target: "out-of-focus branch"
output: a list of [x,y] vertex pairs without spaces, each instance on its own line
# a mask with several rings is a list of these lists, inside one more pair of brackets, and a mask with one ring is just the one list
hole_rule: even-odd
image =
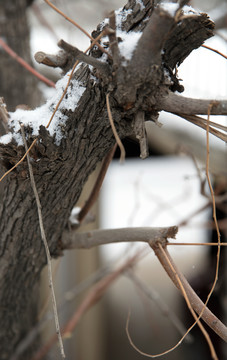
[[[212,330],[222,339],[227,342],[227,329],[225,325],[206,307],[204,307],[204,304],[198,296],[194,291],[184,276],[179,270],[176,266],[166,248],[164,250],[166,256],[163,255],[163,252],[157,244],[151,245],[151,246],[164,269],[175,285],[180,290],[179,284],[177,280],[176,275],[177,274],[181,282],[189,300],[192,307],[196,312],[199,316],[202,313],[201,317]],[[174,271],[174,273],[170,267],[166,259],[167,255],[168,260],[171,264]]]
[[[98,282],[89,292],[76,310],[75,312],[68,322],[64,327],[62,331],[63,336],[70,336],[73,330],[74,330],[82,316],[85,314],[88,309],[96,304],[100,300],[107,290],[119,276],[139,260],[140,254],[137,253],[136,255],[129,259],[121,266],[113,272],[109,274]],[[45,355],[51,348],[57,340],[57,338],[55,334],[35,355],[31,360],[38,360],[42,359]]]
[[55,87],[55,86],[54,82],[53,82],[38,72],[23,59],[18,55],[5,43],[1,37],[0,38],[0,46],[13,58],[18,62],[25,68],[34,75],[40,80],[48,85],[48,86],[56,88]]
[[207,115],[208,108],[210,104],[213,104],[211,111],[211,115],[227,115],[227,100],[213,100],[195,99],[186,97],[170,92],[167,97],[162,99],[159,104],[160,109],[169,112],[176,113],[180,113],[188,115],[200,114],[201,115]]
[[102,164],[101,169],[98,175],[97,179],[93,188],[90,195],[85,204],[81,209],[78,215],[78,220],[80,223],[82,222],[97,199],[103,182],[107,171],[111,161],[112,161],[117,146],[115,143],[115,145],[107,155],[104,160]]

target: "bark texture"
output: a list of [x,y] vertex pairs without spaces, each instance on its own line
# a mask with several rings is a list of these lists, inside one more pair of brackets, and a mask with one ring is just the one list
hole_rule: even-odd
[[[87,177],[113,146],[115,142],[107,114],[105,96],[110,92],[110,105],[116,128],[121,138],[133,135],[136,115],[141,111],[144,115],[140,119],[149,120],[158,118],[158,104],[170,89],[183,90],[173,72],[174,67],[182,62],[191,51],[202,44],[204,40],[212,35],[213,24],[204,13],[185,18],[176,19],[160,8],[154,8],[150,1],[145,0],[143,9],[136,1],[131,0],[122,11],[123,16],[126,10],[131,9],[127,16],[122,18],[122,31],[144,31],[131,60],[126,64],[120,53],[112,31],[104,47],[111,52],[112,57],[106,61],[110,70],[106,73],[97,68],[90,68],[86,65],[81,66],[74,76],[85,85],[86,89],[74,111],[63,109],[61,113],[68,118],[62,129],[64,136],[59,146],[55,145],[55,140],[43,125],[40,128],[38,141],[30,153],[36,183],[42,207],[43,220],[51,254],[56,257],[62,255],[62,246],[61,237],[68,223],[70,213],[80,194]],[[0,324],[1,360],[8,359],[14,352],[15,348],[36,319],[30,316],[31,312],[36,306],[34,299],[34,289],[38,284],[40,272],[46,263],[46,256],[41,240],[36,206],[28,174],[27,163],[23,162],[6,179],[4,189],[4,197],[0,206],[1,221],[0,226],[1,241],[0,246]],[[6,145],[0,144],[1,164],[7,170],[17,162],[24,153],[24,146],[18,146],[13,140]],[[103,55],[96,46],[89,54],[98,60]],[[62,69],[66,72],[75,59],[69,51],[67,65]],[[28,125],[25,129],[29,144],[33,141],[30,129]],[[104,29],[101,24],[93,34],[95,38]],[[31,358],[31,355],[24,355],[22,359]],[[114,25],[114,18],[110,19],[110,24]]]

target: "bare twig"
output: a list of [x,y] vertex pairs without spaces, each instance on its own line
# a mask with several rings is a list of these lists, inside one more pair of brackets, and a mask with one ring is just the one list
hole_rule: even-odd
[[[97,303],[107,290],[120,275],[130,267],[137,261],[138,261],[140,257],[140,252],[131,258],[130,258],[121,266],[118,269],[101,280],[93,287],[82,302],[74,314],[68,322],[64,327],[62,331],[63,336],[69,336],[77,325],[82,316],[83,316],[90,307]],[[38,360],[42,359],[45,354],[50,350],[56,341],[56,335],[54,335],[35,355],[31,360]]]
[[[144,282],[132,271],[129,270],[126,274],[133,282],[148,298],[152,300],[159,309],[162,315],[162,316],[167,317],[180,334],[183,336],[186,331],[186,329],[184,325],[178,317],[174,312],[174,311],[168,308],[167,304],[163,301],[161,296],[159,295],[157,291],[150,287],[148,288]],[[190,334],[189,333],[185,340],[189,342],[191,342],[192,338]]]
[[81,223],[93,205],[96,201],[98,197],[102,184],[109,166],[111,161],[112,161],[116,148],[116,143],[115,145],[107,155],[103,161],[100,171],[94,186],[90,195],[85,204],[80,211],[78,215],[78,221]]
[[120,149],[121,153],[120,158],[120,162],[124,162],[125,158],[125,149],[117,132],[113,119],[110,107],[109,98],[109,92],[106,96],[106,103],[108,115],[112,130],[117,143]]
[[44,26],[50,32],[57,42],[59,38],[53,29],[50,24],[46,19],[43,14],[43,13],[40,9],[40,8],[35,1],[32,4],[32,8],[35,15],[43,27]]
[[206,175],[211,195],[212,199],[212,203],[213,217],[216,229],[217,237],[218,241],[217,252],[217,257],[216,266],[215,277],[210,291],[207,297],[206,303],[204,304],[207,304],[214,290],[218,280],[219,265],[220,259],[220,254],[221,250],[220,243],[220,237],[221,239],[218,223],[217,221],[216,210],[215,196],[211,182],[209,174],[209,128],[210,112],[212,108],[213,104],[210,104],[208,108],[207,128],[206,135],[207,146],[206,161]]
[[170,278],[179,290],[179,285],[176,279],[174,274],[177,273],[186,293],[191,305],[196,312],[207,324],[220,338],[227,342],[227,329],[225,325],[209,310],[198,296],[194,291],[182,273],[177,268],[167,250],[168,249],[164,249],[166,254],[174,269],[173,273],[167,261],[159,247],[160,246],[152,246],[153,251],[154,249],[155,254]]
[[160,249],[168,264],[174,275],[177,282],[188,307],[191,313],[195,320],[195,321],[182,338],[182,340],[184,339],[186,335],[190,332],[193,327],[197,324],[202,332],[207,342],[211,352],[212,359],[217,360],[218,360],[215,350],[209,335],[202,324],[200,320],[206,307],[206,302],[201,312],[198,317],[197,317],[195,312],[189,299],[181,280],[178,273],[173,265],[175,265],[169,260],[168,255],[160,244],[158,244],[159,248]]
[[[44,0],[49,6],[62,16],[68,21],[78,28],[81,31],[94,42],[97,38],[95,39],[84,29],[77,23],[61,11],[54,5],[48,0]],[[109,56],[111,55],[97,42],[96,44],[102,52],[107,54]]]
[[7,53],[19,63],[27,70],[37,77],[40,80],[48,85],[48,86],[56,88],[55,87],[55,83],[48,79],[44,76],[38,72],[31,66],[22,58],[18,55],[5,43],[1,37],[0,38],[0,44]]
[[[207,120],[195,115],[188,115],[180,113],[174,113],[177,115],[203,129],[206,130],[207,126]],[[227,133],[226,134],[222,132],[217,130],[213,127],[209,126],[209,132],[213,135],[217,137],[223,141],[227,142]],[[221,127],[223,131],[227,132],[227,127],[226,126],[222,126],[219,124],[213,123],[212,125],[216,127]]]
[[202,47],[212,51],[218,54],[226,59],[227,59],[227,55],[224,54],[219,51],[208,46],[203,44]]
[[[99,281],[105,276],[111,272],[111,268],[106,268],[99,269],[96,273],[92,273],[89,277],[78,284],[72,289],[68,291],[64,294],[64,298],[62,300],[59,304],[58,309],[58,313],[61,313],[69,303],[73,300],[79,295],[90,287],[95,284]],[[31,345],[36,337],[41,333],[48,323],[48,322],[52,320],[54,316],[52,311],[48,311],[42,319],[42,320],[37,323],[21,341],[17,346],[13,355],[9,360],[18,360],[21,354],[23,354],[27,348]]]
[[[51,292],[52,302],[54,314],[55,324],[56,328],[56,332],[58,339],[59,342],[61,355],[64,360],[65,356],[63,344],[60,329],[58,315],[57,311],[57,307],[54,289],[52,276],[51,259],[51,258],[47,241],[43,223],[41,207],[39,197],[36,186],[32,168],[29,157],[28,153],[27,158],[29,172],[30,176],[31,184],[35,197],[36,201],[39,220],[40,229],[41,233],[41,237],[44,245],[47,259],[48,271],[48,275],[49,285]],[[21,131],[26,151],[27,152],[28,152],[28,149],[24,131],[23,125],[21,125]]]

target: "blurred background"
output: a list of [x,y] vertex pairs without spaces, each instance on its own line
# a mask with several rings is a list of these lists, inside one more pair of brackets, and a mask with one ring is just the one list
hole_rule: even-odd
[[[131,311],[129,330],[134,342],[142,351],[152,354],[161,353],[176,344],[182,335],[171,321],[171,314],[176,314],[182,324],[184,333],[193,322],[178,291],[173,286],[149,248],[144,245],[114,244],[88,250],[74,250],[65,253],[63,257],[54,263],[54,274],[57,299],[61,305],[60,324],[67,323],[93,285],[108,272],[113,270],[131,256],[139,251],[143,251],[143,256],[136,266],[124,273],[108,290],[102,299],[85,314],[71,336],[65,340],[66,355],[68,359],[104,360],[127,359],[135,360],[143,358],[132,347],[128,341],[125,329],[129,307]],[[104,182],[98,203],[93,208],[90,215],[92,222],[83,226],[79,231],[85,231],[95,228],[111,228],[145,226],[160,226],[181,225],[175,242],[203,242],[218,241],[211,222],[212,214],[207,197],[201,194],[201,181],[198,171],[198,167],[204,177],[206,157],[206,132],[178,117],[162,112],[159,119],[161,128],[149,121],[146,125],[149,143],[150,158],[143,160],[139,159],[139,145],[129,140],[125,139],[126,159],[123,165],[119,163],[119,150],[115,155]],[[72,25],[56,13],[43,0],[34,0],[26,12],[29,36],[31,60],[36,69],[55,82],[60,76],[60,72],[35,63],[34,52],[43,51],[52,54],[58,51],[57,43],[61,38],[84,51],[90,43],[88,38]],[[227,60],[217,54],[204,48],[200,48],[192,53],[179,68],[179,76],[185,89],[183,95],[198,98],[227,99]],[[216,248],[201,246],[169,246],[170,252],[179,267],[202,298],[206,298],[214,276]],[[54,4],[90,33],[111,11],[124,5],[126,1],[84,0],[55,0]],[[227,55],[227,4],[225,0],[198,0],[189,2],[195,8],[208,13],[218,25],[214,37],[205,43]],[[220,140],[210,135],[210,166],[213,184],[219,195],[227,191],[227,166],[226,145]],[[191,359],[210,359],[208,346],[200,333],[196,328],[190,338],[172,353],[161,358],[170,360]],[[46,100],[54,90],[35,80],[27,91],[37,88],[38,92],[33,100],[29,101],[26,94],[22,100],[18,100],[18,94],[13,97],[12,90],[19,84],[11,84],[7,102],[11,111],[20,103],[36,106]],[[216,315],[226,319],[223,309],[227,302],[224,276],[226,269],[224,262],[226,250],[222,248],[220,280],[210,305]],[[40,307],[40,319],[45,318],[46,311],[51,309],[46,273],[44,271]],[[225,202],[217,210],[220,217],[223,243],[227,232],[226,214],[227,210]],[[96,179],[99,168],[90,177],[77,206],[83,205]],[[42,335],[44,343],[54,331],[54,324],[48,321]],[[214,335],[213,340],[220,357],[224,359],[224,344]],[[5,97],[4,78],[0,74],[0,95]],[[211,119],[227,126],[227,117],[219,116]],[[56,359],[58,352],[57,345],[48,355],[48,359]],[[5,64],[9,59],[0,47],[1,58],[6,57]],[[20,52],[18,43],[15,51]],[[18,90],[23,93],[23,86]],[[224,13],[226,19],[221,21]],[[209,190],[205,188],[207,195]]]

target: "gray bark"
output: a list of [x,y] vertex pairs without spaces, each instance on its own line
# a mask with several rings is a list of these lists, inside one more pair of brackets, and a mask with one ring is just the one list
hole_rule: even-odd
[[[145,120],[156,119],[158,115],[159,102],[168,92],[170,88],[179,89],[180,85],[172,70],[176,64],[181,63],[192,50],[202,44],[204,40],[212,35],[213,23],[203,14],[176,22],[169,14],[158,9],[154,10],[150,1],[143,0],[145,6],[142,11],[139,5],[133,0],[126,5],[126,9],[132,8],[132,12],[122,24],[122,28],[126,30],[142,31],[146,29],[145,35],[141,38],[131,63],[124,67],[120,56],[115,53],[117,49],[111,44],[113,60],[107,62],[111,76],[107,76],[97,69],[90,70],[87,65],[82,66],[74,76],[86,85],[86,89],[74,112],[66,108],[61,111],[67,118],[64,127],[64,137],[58,147],[44,126],[40,127],[38,141],[30,153],[33,170],[42,208],[43,220],[51,255],[55,257],[62,255],[62,234],[67,226],[70,213],[80,194],[87,177],[110,150],[115,142],[107,114],[105,99],[106,93],[110,92],[110,103],[112,113],[118,133],[121,138],[133,135],[135,118],[138,111],[143,112]],[[1,236],[0,249],[0,324],[1,360],[8,359],[14,352],[18,343],[29,330],[36,318],[29,316],[37,304],[34,300],[35,289],[38,285],[40,273],[46,263],[46,256],[41,239],[36,206],[28,174],[27,164],[24,162],[8,175],[4,183],[4,197],[0,206],[0,232]],[[24,155],[24,148],[12,141],[7,145],[0,144],[1,165],[5,169],[9,169]],[[151,61],[148,50],[143,57],[143,70],[141,74],[138,70],[140,66],[140,53],[148,48],[154,51]],[[25,130],[29,145],[32,141],[31,128],[27,126]],[[96,48],[89,54],[98,60],[102,53]],[[169,83],[165,75],[164,68],[169,69],[173,82]],[[73,61],[72,54],[69,53],[66,71]],[[100,25],[92,36],[97,37],[101,30]],[[96,76],[99,80],[95,83],[91,76]],[[140,77],[134,77],[134,70],[138,73]],[[31,358],[31,353],[21,358]],[[168,32],[163,31],[165,25]],[[153,19],[156,25],[152,26]],[[162,31],[158,31],[161,25]]]

